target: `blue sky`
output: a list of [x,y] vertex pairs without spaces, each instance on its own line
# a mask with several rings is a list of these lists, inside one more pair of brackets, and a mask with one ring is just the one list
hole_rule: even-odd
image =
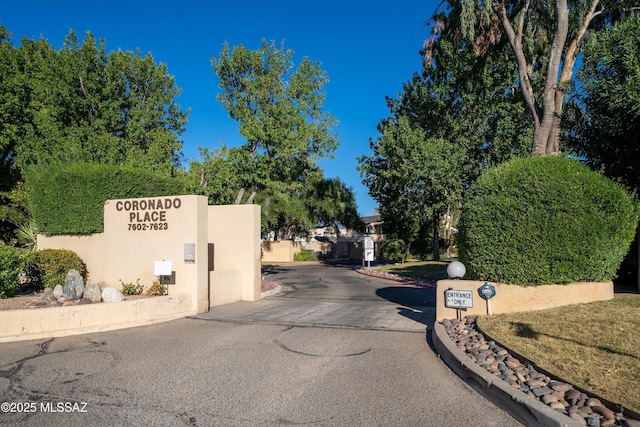
[[183,92],[176,102],[191,111],[183,140],[184,165],[199,157],[198,147],[219,147],[222,142],[231,147],[244,142],[238,131],[238,124],[230,118],[217,100],[218,80],[209,61],[217,57],[225,41],[232,45],[242,44],[249,49],[259,49],[262,38],[275,41],[294,51],[295,64],[304,56],[321,63],[330,80],[324,89],[326,93],[325,110],[334,115],[340,123],[336,128],[340,143],[334,160],[322,160],[320,164],[327,177],[338,177],[355,190],[360,215],[370,215],[376,207],[360,177],[356,157],[370,153],[369,139],[378,137],[376,126],[380,119],[389,116],[384,97],[397,97],[403,85],[421,65],[419,51],[430,30],[425,25],[439,3],[435,0],[383,1],[379,0],[275,1],[242,0],[228,1],[189,0],[179,1],[153,0],[104,1],[94,0],[25,0],[0,2],[0,25],[6,26],[17,46],[21,38],[37,39],[42,36],[58,49],[71,28],[83,42],[85,32],[90,31],[99,39],[106,39],[106,51],[140,49],[143,55],[150,51],[157,63],[165,63]]

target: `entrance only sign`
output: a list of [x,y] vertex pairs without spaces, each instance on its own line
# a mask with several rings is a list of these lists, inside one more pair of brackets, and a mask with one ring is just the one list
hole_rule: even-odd
[[473,292],[466,290],[459,290],[449,289],[445,291],[445,306],[449,308],[473,308]]

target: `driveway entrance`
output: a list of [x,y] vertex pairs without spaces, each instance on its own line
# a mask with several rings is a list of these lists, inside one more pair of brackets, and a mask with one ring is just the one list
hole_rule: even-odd
[[357,273],[352,265],[339,265],[335,266],[314,264],[298,266],[273,267],[265,269],[265,278],[282,285],[282,292],[275,296],[266,298],[257,302],[242,302],[211,308],[210,312],[195,316],[200,319],[243,322],[252,322],[256,321],[296,325],[335,326],[425,333],[427,325],[433,325],[435,318],[435,293],[433,289],[407,286]]

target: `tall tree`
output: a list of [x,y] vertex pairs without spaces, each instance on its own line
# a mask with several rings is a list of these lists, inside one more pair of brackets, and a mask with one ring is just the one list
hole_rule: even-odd
[[11,42],[11,35],[4,26],[0,26],[0,91],[1,95],[0,100],[0,171],[0,189],[5,190],[13,185],[14,180],[10,178],[15,145],[22,137],[20,133],[23,128],[24,116],[21,112],[24,106],[24,87],[22,77],[18,71],[17,64],[17,50]]
[[593,168],[602,171],[608,176],[620,179],[630,188],[640,189],[640,86],[640,13],[635,13],[627,21],[619,23],[601,33],[595,33],[587,40],[582,67],[578,74],[579,89],[565,116],[565,123],[568,129],[565,141],[570,149]]
[[182,112],[173,99],[181,93],[172,76],[168,75],[166,65],[157,65],[150,53],[144,57],[139,53],[117,51],[107,54],[104,40],[98,42],[89,31],[81,45],[72,29],[67,36],[63,48],[58,52],[43,39],[35,41],[24,38],[18,48],[14,68],[14,80],[23,82],[21,104],[24,120],[19,131],[21,137],[12,147],[12,158],[20,168],[53,161],[70,162],[92,162],[144,167],[174,175],[180,165],[182,143],[179,139],[187,122],[188,112]]
[[382,121],[379,127],[381,135],[377,140],[371,143],[373,154],[359,158],[361,172],[364,177],[364,182],[373,198],[378,201],[386,229],[395,232],[396,236],[409,243],[418,238],[421,230],[428,224],[432,226],[433,250],[434,259],[439,259],[439,229],[441,220],[449,208],[459,200],[465,180],[463,176],[466,153],[462,146],[455,144],[440,136],[427,136],[423,128],[412,126],[405,115]]
[[[620,180],[631,189],[640,191],[640,13],[634,13],[624,22],[617,23],[605,31],[594,34],[587,39],[582,67],[578,74],[579,89],[573,102],[569,103],[564,119],[564,124],[567,128],[565,142],[572,152],[596,170],[600,170],[607,176]],[[640,290],[640,270],[638,270],[638,286]],[[640,246],[640,240],[636,234],[636,243]],[[638,256],[640,256],[640,247],[636,246]],[[640,269],[640,261],[636,267]]]
[[219,88],[223,91],[217,96],[231,118],[239,122],[240,133],[248,141],[241,147],[249,154],[244,165],[244,177],[249,177],[238,190],[236,202],[252,203],[258,192],[265,189],[273,182],[286,185],[293,191],[299,190],[301,181],[319,158],[331,155],[337,147],[337,137],[331,130],[337,123],[333,116],[323,110],[325,95],[322,89],[329,79],[318,63],[304,57],[295,69],[292,59],[294,51],[276,46],[274,42],[269,43],[263,39],[261,49],[249,50],[242,45],[234,46],[232,50],[225,43],[218,59],[212,58],[213,67],[220,80]]
[[179,173],[182,143],[179,139],[187,122],[188,112],[182,112],[173,99],[181,92],[164,64],[157,65],[149,53],[143,58],[139,52],[119,52],[106,53],[104,40],[98,42],[89,31],[81,45],[72,29],[65,39],[63,48],[58,51],[43,38],[36,40],[23,38],[17,48],[11,41],[11,35],[3,25],[0,30],[0,149],[0,241],[12,242],[16,226],[28,222],[29,212],[22,184],[24,169],[36,165],[57,162],[93,162],[143,167],[171,175]]
[[11,36],[4,26],[0,26],[0,168],[0,244],[10,243],[16,240],[15,231],[17,224],[24,224],[28,219],[28,206],[25,194],[20,183],[20,173],[14,162],[14,147],[23,138],[24,126],[26,119],[23,108],[25,96],[25,89],[23,77],[18,73],[16,60],[18,52],[11,42]]
[[489,2],[481,0],[448,0],[448,11],[435,13],[434,38],[442,30],[459,34],[471,43],[479,54],[483,54],[504,37],[508,40],[517,69],[516,83],[520,86],[526,105],[533,119],[534,137],[531,151],[533,155],[559,154],[560,120],[567,86],[571,80],[580,43],[588,29],[601,25],[607,21],[619,17],[620,11],[632,6],[634,2],[630,0],[574,0],[569,6],[569,0],[555,0],[551,2],[544,0],[519,0],[513,1],[501,0]]
[[325,178],[319,168],[316,172],[315,177],[309,180],[309,184],[304,194],[305,203],[315,226],[328,227],[337,235],[341,226],[353,231],[364,232],[365,225],[361,219],[357,210],[357,206],[353,190],[338,178]]
[[392,116],[381,121],[378,127],[380,137],[371,143],[372,154],[360,158],[360,170],[371,195],[378,201],[386,232],[409,242],[417,238],[423,238],[428,226],[433,241],[434,257],[438,257],[439,228],[443,218],[448,219],[444,230],[450,230],[450,222],[460,205],[462,194],[468,185],[483,171],[512,157],[526,154],[531,146],[530,134],[523,130],[523,107],[517,101],[520,95],[513,90],[504,90],[506,82],[510,81],[513,68],[500,54],[477,56],[471,48],[446,37],[441,37],[428,49],[431,55],[421,75],[417,74],[403,86],[403,91],[397,100],[387,100]]

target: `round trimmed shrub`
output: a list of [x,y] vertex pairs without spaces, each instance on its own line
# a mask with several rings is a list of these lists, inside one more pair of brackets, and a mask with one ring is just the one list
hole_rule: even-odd
[[512,160],[484,173],[469,191],[461,218],[458,239],[460,260],[466,265],[469,278],[521,285],[562,284],[579,281],[608,281],[614,277],[633,239],[638,219],[638,206],[632,195],[620,185],[593,171],[575,160],[549,156]]
[[39,288],[49,287],[53,288],[57,285],[64,285],[67,273],[72,269],[77,270],[86,281],[86,268],[85,264],[79,256],[74,252],[70,250],[58,249],[46,249],[35,252],[32,257],[29,275],[31,280],[36,282]]
[[392,239],[387,242],[381,247],[380,252],[381,257],[383,261],[392,262],[404,262],[407,254],[405,242],[401,239]]
[[7,298],[14,296],[17,291],[20,287],[20,276],[26,265],[26,260],[23,251],[13,247],[5,245],[0,245],[0,299]]

